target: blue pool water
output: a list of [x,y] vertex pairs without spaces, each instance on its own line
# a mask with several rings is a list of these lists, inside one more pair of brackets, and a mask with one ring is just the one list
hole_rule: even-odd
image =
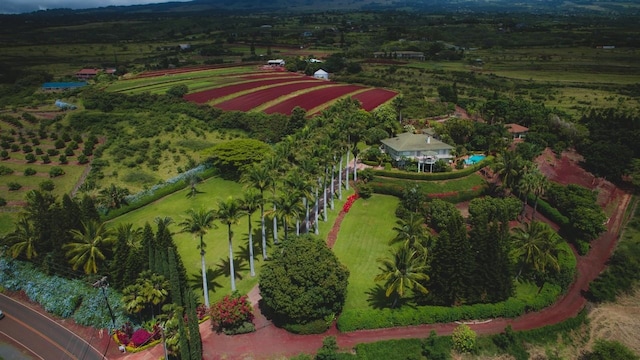
[[482,154],[477,154],[479,155],[473,155],[466,159],[465,162],[468,165],[472,165],[478,162],[483,160],[486,156]]

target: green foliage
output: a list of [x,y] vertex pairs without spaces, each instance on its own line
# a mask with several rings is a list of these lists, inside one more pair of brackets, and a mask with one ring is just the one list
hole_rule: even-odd
[[576,184],[571,184],[564,186],[557,184],[552,184],[546,194],[547,200],[564,214],[568,219],[568,225],[567,230],[572,238],[590,241],[596,238],[606,229],[605,224],[607,218],[603,211],[597,203],[597,193]]
[[5,198],[1,197],[0,198],[0,207],[8,205],[7,204],[7,200]]
[[[2,165],[0,165],[0,176],[6,175],[10,175],[13,174],[14,170],[12,168]],[[26,173],[26,170],[25,171]]]
[[22,188],[22,186],[20,183],[11,181],[7,184],[9,191],[16,191]]
[[303,335],[312,334],[321,334],[327,331],[331,323],[326,321],[325,319],[317,319],[303,324],[297,323],[287,324],[283,324],[283,328],[292,333],[297,334]]
[[[400,360],[416,360],[421,359],[424,347],[423,340],[417,339],[397,339],[399,340],[377,341],[379,342],[357,344],[355,348],[358,359],[377,359]],[[445,360],[450,359],[448,358],[439,358]],[[433,359],[437,360],[439,359],[434,357]],[[426,357],[431,360],[431,357]]]
[[322,347],[318,351],[314,359],[317,360],[337,360],[337,352],[338,348],[336,339],[334,336],[324,337]]
[[218,144],[202,152],[202,157],[219,169],[221,176],[228,178],[237,179],[244,168],[252,164],[262,161],[268,154],[272,153],[271,148],[265,143],[261,141],[252,139],[235,139],[222,143]]
[[27,155],[26,153],[25,159],[27,162],[28,163],[32,163],[36,161],[37,160],[34,154],[32,153],[28,153]]
[[27,176],[31,176],[36,174],[38,172],[34,169],[29,167],[24,170],[24,175]]
[[272,260],[263,266],[259,282],[260,290],[266,307],[273,313],[275,322],[280,324],[295,323],[302,324],[321,319],[336,313],[340,313],[344,304],[349,273],[348,269],[340,263],[334,253],[326,246],[325,242],[310,235],[305,236],[293,237],[284,241],[279,251],[275,251]]
[[167,95],[176,98],[181,98],[189,92],[188,86],[184,84],[179,84],[181,85],[175,85],[169,88],[166,92]]
[[412,180],[442,180],[462,178],[474,173],[484,167],[490,165],[493,161],[493,157],[488,155],[485,159],[473,165],[471,165],[462,170],[437,173],[420,173],[400,171],[374,170],[373,171],[376,176],[396,178]]
[[633,351],[620,342],[612,340],[597,339],[591,352],[583,355],[582,359],[587,360],[636,360],[640,359]]
[[44,180],[46,181],[42,181],[39,185],[39,189],[42,191],[46,191],[50,192],[54,190],[55,186],[55,183],[51,180]]
[[364,199],[366,199],[370,198],[373,194],[373,188],[370,184],[363,182],[359,182],[356,186],[356,190],[360,197]]
[[462,324],[457,326],[454,330],[452,334],[452,340],[453,348],[458,351],[464,353],[471,353],[475,351],[477,339],[477,335],[467,324]]
[[51,168],[49,172],[49,177],[52,178],[58,177],[63,175],[65,174],[64,170],[60,167],[55,166]]

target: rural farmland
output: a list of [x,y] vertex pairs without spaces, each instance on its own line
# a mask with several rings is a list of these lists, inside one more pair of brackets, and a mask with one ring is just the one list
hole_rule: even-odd
[[[168,71],[154,71],[140,74],[130,81],[145,81],[138,86],[128,87],[126,91],[134,89],[136,93],[146,92],[160,92],[174,85],[186,85],[190,92],[184,96],[185,100],[200,104],[207,104],[225,111],[263,111],[269,114],[278,113],[289,115],[296,106],[315,113],[327,107],[337,100],[349,96],[361,102],[364,110],[371,111],[395,97],[397,92],[389,90],[322,80],[300,74],[269,69],[265,70],[257,68],[244,67],[245,71],[231,71],[209,67],[195,67],[190,69],[194,76],[184,69],[174,72]],[[155,77],[158,81],[154,82]]]

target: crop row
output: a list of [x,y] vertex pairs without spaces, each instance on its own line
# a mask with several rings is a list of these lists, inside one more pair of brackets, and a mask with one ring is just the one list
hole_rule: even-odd
[[191,72],[223,68],[234,67],[240,66],[237,64],[215,64],[213,65],[203,65],[187,67],[171,69],[166,69],[149,71],[139,74],[134,78],[142,78],[155,77],[167,75],[172,75]]
[[352,98],[361,102],[363,110],[369,111],[373,110],[381,104],[386,102],[396,96],[398,94],[395,92],[390,90],[374,88],[354,95],[353,94]]
[[292,81],[292,78],[284,77],[286,78],[281,78],[262,80],[244,82],[220,87],[208,90],[185,95],[184,100],[200,103],[205,103],[211,100],[244,91],[254,89],[260,87],[278,84]]
[[324,88],[308,92],[298,95],[265,109],[266,114],[281,113],[286,115],[290,115],[292,110],[297,106],[302,108],[308,111],[336,99],[348,94],[366,88],[358,85],[337,85],[328,88]]
[[261,105],[278,98],[298,91],[326,85],[326,82],[317,80],[305,80],[299,82],[275,86],[242,95],[215,105],[219,109],[227,111],[248,111]]

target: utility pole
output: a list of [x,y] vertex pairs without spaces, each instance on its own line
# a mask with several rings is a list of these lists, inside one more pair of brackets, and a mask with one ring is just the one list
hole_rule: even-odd
[[116,327],[115,322],[115,317],[113,313],[112,309],[108,301],[108,298],[105,290],[108,286],[107,276],[103,276],[102,278],[97,281],[93,284],[91,285],[95,288],[101,288],[109,313],[111,317],[113,331]]

